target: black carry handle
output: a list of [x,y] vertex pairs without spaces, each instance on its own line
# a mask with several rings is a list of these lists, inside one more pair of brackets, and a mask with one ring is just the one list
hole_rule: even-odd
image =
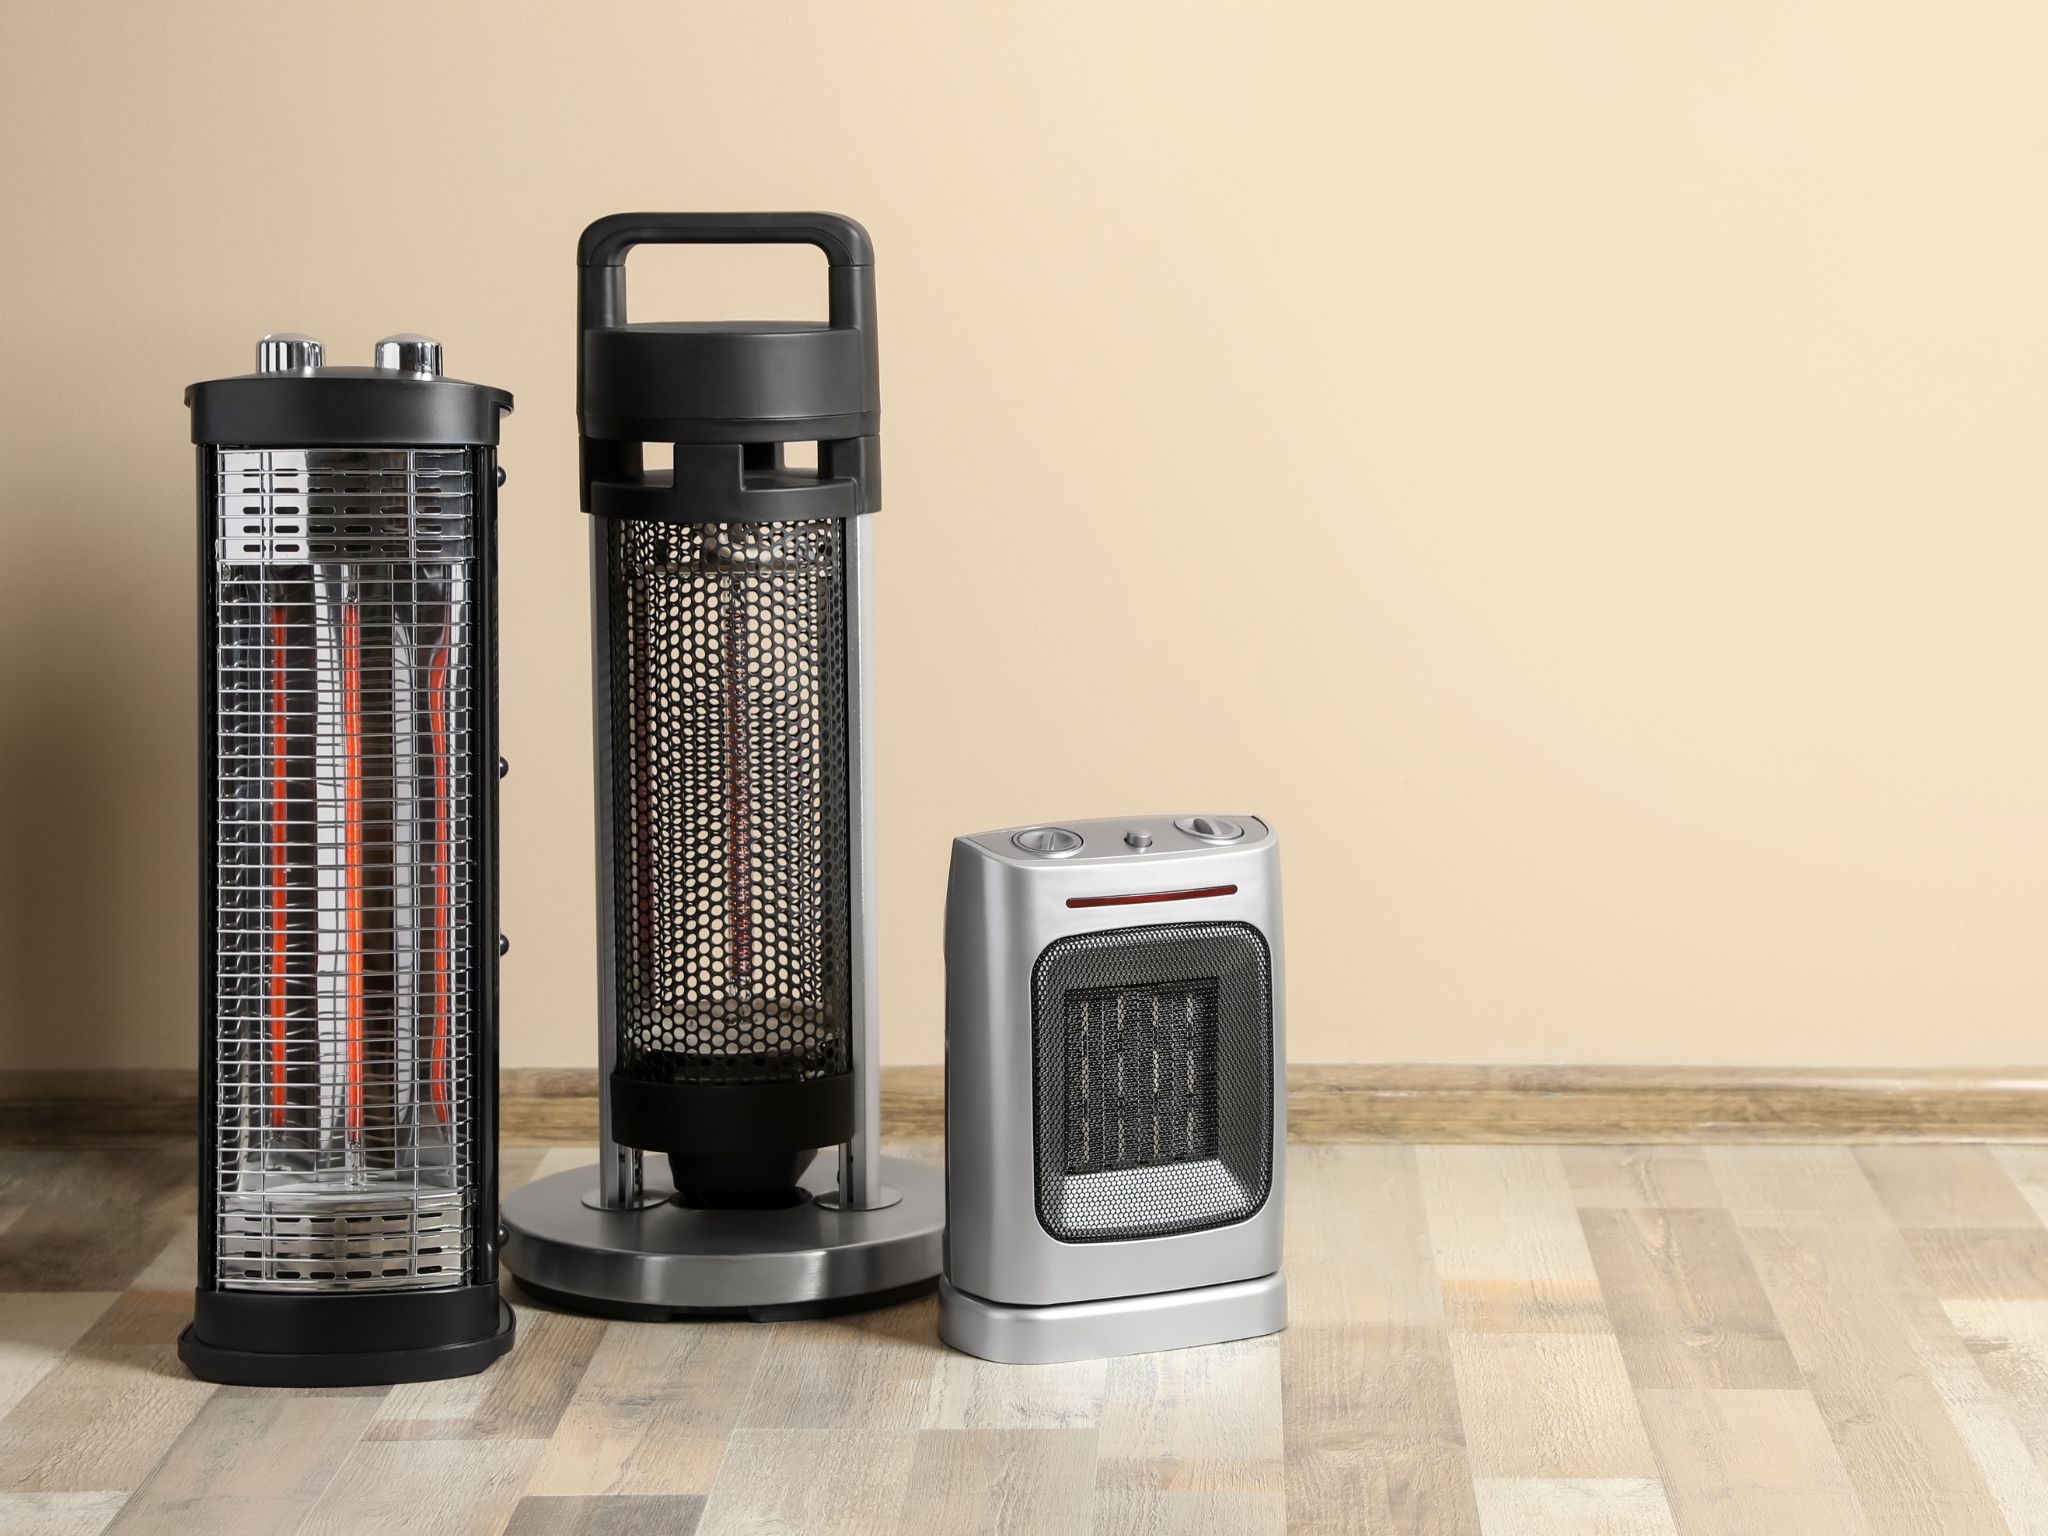
[[874,308],[873,252],[866,230],[856,220],[832,213],[646,213],[616,214],[599,219],[586,228],[579,243],[579,309],[583,329],[609,328],[626,324],[624,262],[629,252],[640,245],[809,244],[824,252],[829,262],[829,327],[872,332]]

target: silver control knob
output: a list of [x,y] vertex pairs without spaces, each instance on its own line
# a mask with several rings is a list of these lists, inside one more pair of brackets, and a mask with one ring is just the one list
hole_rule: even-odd
[[1072,854],[1082,846],[1082,837],[1069,829],[1057,827],[1034,827],[1014,834],[1012,841],[1020,849],[1031,854],[1044,857],[1060,857]]
[[1148,848],[1152,845],[1153,839],[1150,832],[1142,829],[1132,829],[1125,832],[1123,840],[1126,845],[1135,850],[1143,850]]
[[1186,835],[1205,841],[1222,843],[1239,840],[1246,834],[1242,824],[1227,818],[1214,816],[1197,816],[1177,819],[1174,826]]
[[323,366],[324,349],[319,339],[300,333],[283,332],[266,334],[257,345],[257,371],[267,374],[306,373]]
[[442,368],[442,346],[435,338],[413,333],[399,333],[382,339],[375,344],[373,365],[378,369],[429,377],[439,376]]

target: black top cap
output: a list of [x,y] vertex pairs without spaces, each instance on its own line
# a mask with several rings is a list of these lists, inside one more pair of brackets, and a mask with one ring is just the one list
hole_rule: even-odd
[[[865,230],[850,218],[826,213],[627,213],[602,218],[585,229],[579,244],[579,420],[584,442],[584,506],[595,514],[675,522],[772,520],[853,515],[879,506],[879,396],[872,245]],[[827,321],[627,322],[623,262],[638,245],[655,244],[810,244],[828,257],[829,308]],[[817,475],[787,471],[778,444],[818,441]],[[676,444],[673,471],[645,471],[639,445],[647,441]]]
[[[415,447],[494,446],[499,442],[501,417],[512,409],[512,395],[501,389],[425,373],[374,368],[314,366],[195,382],[186,391],[193,443],[253,447]],[[263,354],[281,351],[266,337]],[[307,343],[312,359],[319,358],[318,343]]]

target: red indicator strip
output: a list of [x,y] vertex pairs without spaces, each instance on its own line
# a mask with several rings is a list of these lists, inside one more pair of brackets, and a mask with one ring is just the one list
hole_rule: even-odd
[[1068,908],[1090,908],[1123,906],[1219,897],[1235,894],[1238,889],[1235,883],[1187,890],[1110,896],[1069,898],[1065,904]]

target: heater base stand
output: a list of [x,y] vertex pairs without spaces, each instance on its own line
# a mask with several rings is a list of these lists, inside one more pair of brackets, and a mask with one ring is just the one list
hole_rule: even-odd
[[1176,1349],[1260,1336],[1280,1331],[1287,1324],[1285,1279],[1277,1273],[1255,1279],[1154,1294],[1043,1306],[1015,1306],[990,1301],[959,1291],[943,1278],[940,1282],[939,1334],[947,1344],[973,1356],[1006,1364],[1049,1364]]
[[198,1337],[191,1325],[178,1338],[178,1356],[195,1377],[203,1381],[234,1386],[315,1388],[372,1386],[444,1380],[479,1373],[511,1348],[516,1325],[510,1306],[498,1300],[496,1330],[481,1338],[410,1348],[317,1352],[246,1350],[219,1346]]
[[[886,1208],[862,1211],[828,1210],[814,1198],[836,1188],[836,1159],[820,1156],[803,1178],[804,1202],[778,1210],[701,1210],[665,1203],[638,1210],[592,1210],[583,1200],[597,1178],[595,1168],[578,1168],[537,1181],[512,1193],[503,1203],[503,1262],[519,1283],[540,1299],[604,1315],[640,1318],[736,1316],[770,1320],[881,1306],[929,1288],[940,1270],[944,1209],[943,1177],[937,1169],[903,1159],[882,1158],[880,1179],[903,1197]],[[671,1193],[664,1177],[649,1167],[646,1182],[651,1193]]]

